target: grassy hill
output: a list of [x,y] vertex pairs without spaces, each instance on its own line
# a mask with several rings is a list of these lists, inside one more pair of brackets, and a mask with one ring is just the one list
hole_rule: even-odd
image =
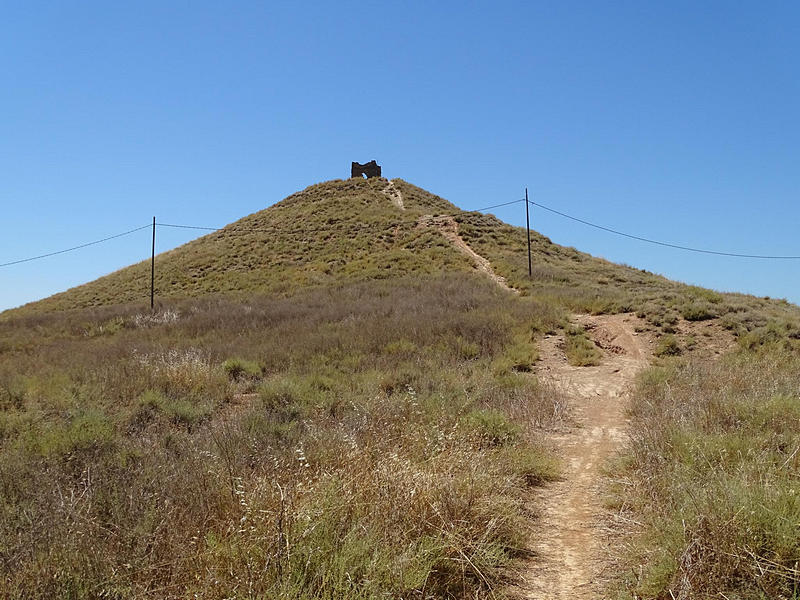
[[[270,207],[175,249],[158,255],[156,259],[156,291],[159,299],[194,297],[221,292],[231,294],[267,293],[284,295],[312,286],[415,275],[471,270],[471,264],[434,231],[417,228],[417,220],[424,213],[458,211],[454,206],[442,199],[402,182],[395,184],[403,193],[406,211],[399,210],[388,198],[386,179],[349,179],[318,184],[292,195]],[[141,301],[149,297],[150,262],[144,261],[27,307],[34,310],[61,310]]]
[[[645,271],[612,263],[553,243],[546,237],[532,231],[533,277],[528,277],[525,229],[513,227],[488,214],[462,211],[448,201],[401,180],[389,181],[377,178],[337,180],[314,185],[254,214],[156,257],[156,296],[164,304],[174,299],[193,298],[221,293],[233,298],[256,294],[285,296],[310,287],[338,285],[363,281],[475,272],[475,265],[434,228],[419,226],[422,215],[452,215],[466,244],[490,262],[494,270],[524,295],[533,295],[578,312],[641,312],[656,327],[673,324],[679,319],[700,320],[718,317],[740,334],[776,321],[790,332],[799,332],[796,309],[785,302],[736,294],[723,294],[678,283]],[[150,261],[145,261],[5,314],[28,314],[144,302],[149,297]],[[402,195],[404,211],[392,202],[394,189]]]
[[[653,334],[668,338],[680,322],[717,319],[741,340],[731,362],[702,372],[684,338],[675,342],[683,357],[663,358],[637,394],[634,416],[646,430],[619,467],[634,517],[646,525],[628,559],[641,579],[625,584],[648,597],[662,597],[682,575],[680,558],[696,538],[713,547],[716,522],[704,513],[692,539],[681,538],[681,515],[699,489],[709,502],[720,487],[705,487],[701,460],[719,463],[729,485],[765,474],[750,464],[760,457],[787,493],[768,505],[771,512],[788,498],[798,462],[786,461],[799,440],[780,420],[797,418],[792,402],[775,402],[766,363],[780,355],[783,365],[796,365],[799,309],[785,302],[705,290],[595,258],[533,234],[534,276],[528,279],[525,233],[488,215],[465,211],[409,183],[377,179],[328,182],[309,187],[269,208],[157,257],[158,310],[148,309],[149,264],[137,264],[74,289],[2,314],[0,330],[0,596],[34,598],[398,598],[492,598],[514,578],[528,528],[536,514],[530,489],[558,476],[558,458],[547,449],[546,432],[569,418],[564,398],[533,375],[540,337],[566,327],[569,313],[639,311]],[[772,539],[786,532],[782,519],[750,520],[763,545],[757,550],[784,569],[768,591],[783,594],[795,547]],[[714,565],[715,557],[737,555],[733,533],[718,555],[708,548],[693,565]],[[517,293],[498,285],[454,239],[455,234]],[[746,424],[758,454],[734,453],[743,447],[736,423]],[[720,389],[737,395],[736,410],[710,410],[721,405]],[[711,381],[694,398],[687,383],[705,376]],[[735,591],[744,557],[726,571]],[[784,377],[777,392],[791,399],[793,378]],[[700,449],[686,441],[689,431],[706,441]],[[664,483],[680,475],[681,495]],[[765,500],[752,496],[753,515]]]

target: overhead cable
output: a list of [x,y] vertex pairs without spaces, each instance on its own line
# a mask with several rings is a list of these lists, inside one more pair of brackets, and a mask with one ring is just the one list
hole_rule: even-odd
[[521,199],[508,202],[487,207],[484,208],[474,209],[470,212],[481,212],[492,209],[510,205],[525,201],[525,199]]
[[274,233],[275,229],[256,229],[258,228],[249,229],[231,228],[231,226],[221,227],[208,227],[160,223],[156,223],[157,226],[162,227],[188,229],[212,231],[221,231],[224,229],[231,233],[249,233],[253,232]]
[[24,263],[44,258],[66,253],[83,248],[101,243],[128,235],[151,227],[151,223],[122,233],[117,234],[69,248],[36,256],[4,263],[0,263],[0,267],[2,267]]
[[636,240],[657,245],[698,253],[741,258],[762,259],[784,259],[793,260],[800,259],[800,256],[792,255],[760,255],[711,250],[691,247],[651,239],[623,232],[587,221],[562,212],[539,203],[529,200],[530,204],[563,217],[583,224],[598,229],[617,235]]

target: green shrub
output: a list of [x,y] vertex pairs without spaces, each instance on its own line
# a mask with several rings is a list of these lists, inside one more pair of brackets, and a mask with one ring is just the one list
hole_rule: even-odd
[[584,329],[579,326],[569,326],[566,331],[565,340],[565,354],[570,365],[577,366],[592,366],[599,365],[602,355],[594,343],[587,337]]
[[505,464],[516,474],[522,477],[528,485],[539,485],[545,482],[556,480],[561,474],[561,469],[558,459],[551,454],[542,449],[521,444],[503,447],[503,456],[497,456],[498,463]]
[[712,290],[695,286],[689,286],[687,289],[688,295],[712,304],[720,304],[723,299],[722,295]]
[[538,359],[538,350],[533,342],[520,337],[515,340],[506,350],[504,354],[512,371],[528,372],[531,371],[533,365]]
[[230,358],[223,362],[222,366],[224,370],[228,375],[231,380],[256,379],[262,376],[262,370],[259,364],[255,362],[239,358]]
[[492,409],[482,409],[471,411],[463,417],[462,422],[469,433],[477,438],[482,446],[500,446],[513,443],[518,440],[521,430],[519,426],[510,422],[503,412]]
[[149,420],[157,414],[162,414],[170,421],[175,424],[185,425],[191,428],[194,425],[207,419],[212,414],[212,407],[205,402],[186,398],[173,399],[166,396],[161,392],[153,390],[148,390],[139,398],[139,408],[135,416],[135,421],[141,424]]
[[139,399],[139,406],[145,409],[152,410],[162,410],[164,405],[167,401],[166,397],[161,392],[153,390],[148,390],[143,393]]
[[163,407],[164,413],[169,417],[172,422],[185,425],[189,427],[207,419],[212,413],[211,407],[204,403],[200,402],[194,402],[188,399],[177,399],[175,400],[169,400]]
[[44,456],[67,455],[73,453],[107,446],[114,443],[114,427],[108,416],[95,410],[90,410],[73,417],[68,423],[48,423],[32,428],[21,442],[27,447],[34,450]]
[[418,350],[417,345],[408,340],[401,339],[399,340],[394,340],[386,344],[383,349],[384,353],[392,355],[410,355],[414,353]]
[[762,346],[780,345],[787,341],[787,329],[774,321],[770,321],[766,326],[758,327],[747,333],[740,336],[739,343],[742,348],[749,350],[754,350]]
[[706,303],[691,303],[683,307],[682,311],[682,316],[688,321],[701,321],[716,318],[717,315],[711,305]]
[[666,334],[661,337],[658,342],[654,351],[655,355],[660,357],[669,356],[677,356],[683,353],[676,336],[670,334]]
[[472,360],[478,358],[480,354],[480,347],[478,343],[466,339],[458,335],[455,340],[455,347],[457,355],[464,360]]

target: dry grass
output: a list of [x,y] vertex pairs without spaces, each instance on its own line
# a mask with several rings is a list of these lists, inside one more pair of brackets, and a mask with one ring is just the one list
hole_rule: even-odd
[[[528,279],[525,233],[488,215],[462,212],[442,199],[398,180],[407,210],[400,212],[384,194],[385,180],[327,181],[157,258],[157,287],[161,304],[155,315],[141,309],[150,274],[145,262],[0,317],[0,596],[32,598],[421,598],[485,598],[512,570],[530,518],[527,489],[555,475],[554,459],[541,449],[537,429],[563,417],[564,401],[530,375],[539,334],[567,325],[567,312],[637,312],[658,335],[671,333],[679,320],[717,318],[738,336],[744,353],[733,363],[712,367],[673,367],[654,371],[642,382],[635,406],[635,438],[622,479],[627,482],[620,503],[645,523],[629,556],[637,574],[625,583],[633,595],[700,599],[728,589],[728,597],[796,597],[796,433],[784,423],[795,423],[800,318],[789,303],[688,287],[643,271],[602,261],[534,234],[534,274]],[[416,227],[422,214],[452,214],[466,242],[522,295],[516,298],[491,284],[438,231]],[[596,350],[578,330],[566,336],[574,364],[592,364]]]
[[[424,213],[456,209],[444,200],[407,184],[403,185],[404,197],[408,198],[406,211],[398,210],[384,192],[388,181],[376,178],[332,181],[312,186],[287,198],[267,209],[245,217],[217,232],[211,233],[156,257],[156,295],[161,300],[223,293],[235,298],[255,292],[277,295],[289,295],[310,287],[334,285],[341,283],[473,270],[471,263],[438,233],[417,228],[417,220]],[[18,313],[71,309],[144,301],[149,296],[150,264],[145,261],[23,308]]]
[[565,346],[564,350],[569,364],[575,366],[595,366],[599,364],[602,355],[595,344],[589,339],[583,327],[571,325],[566,328],[565,342]]
[[775,344],[754,353],[746,350],[715,364],[669,363],[646,372],[640,380],[633,405],[632,444],[617,473],[620,484],[617,501],[622,512],[639,525],[625,550],[627,555],[620,571],[625,598],[797,598],[800,593],[800,535],[800,397],[800,357]]
[[268,597],[272,598],[489,597],[495,585],[513,576],[512,559],[523,548],[527,523],[527,489],[557,474],[554,459],[541,448],[536,430],[561,418],[562,399],[516,368],[521,340],[530,340],[541,325],[555,326],[564,316],[555,306],[512,297],[474,275],[365,284],[307,292],[289,299],[251,298],[246,304],[218,298],[177,303],[151,317],[126,307],[11,319],[0,324],[4,345],[0,358],[0,596],[34,598],[177,598]]
[[[534,232],[532,236],[533,277],[528,279],[525,231],[488,215],[462,211],[445,200],[399,179],[393,184],[404,195],[406,211],[399,211],[386,194],[387,180],[378,178],[329,181],[308,187],[265,210],[250,215],[218,231],[156,257],[156,296],[162,300],[223,294],[234,299],[255,293],[287,296],[312,287],[326,287],[356,282],[455,272],[475,272],[475,266],[436,230],[416,227],[421,214],[450,214],[458,221],[460,233],[473,250],[490,261],[494,271],[522,293],[576,312],[605,313],[636,311],[661,333],[669,333],[678,319],[697,320],[719,317],[737,336],[776,325],[800,333],[800,321],[795,307],[782,300],[720,293],[667,280],[652,273],[598,259],[571,248],[565,248]],[[97,280],[14,311],[7,311],[0,318],[46,311],[105,306],[144,301],[149,293],[149,263],[142,262]]]
[[800,327],[797,308],[786,301],[735,294],[723,294],[699,287],[685,285],[645,271],[599,259],[574,249],[557,245],[538,233],[532,231],[533,277],[528,279],[525,230],[501,222],[492,215],[459,212],[455,215],[462,236],[476,252],[489,259],[495,272],[505,278],[511,286],[526,294],[541,300],[546,299],[577,313],[605,313],[634,312],[647,319],[654,330],[666,325],[674,325],[680,317],[695,321],[720,316],[727,327],[739,335],[766,327],[771,323],[797,331]]

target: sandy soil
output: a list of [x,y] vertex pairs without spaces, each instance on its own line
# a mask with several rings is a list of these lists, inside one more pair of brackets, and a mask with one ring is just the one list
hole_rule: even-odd
[[393,180],[389,180],[386,188],[384,188],[383,192],[400,210],[405,211],[404,201],[402,195],[401,191],[395,186]]
[[625,412],[629,387],[638,371],[647,365],[651,355],[652,341],[647,333],[637,334],[634,329],[643,324],[636,316],[625,315],[577,316],[574,321],[582,325],[602,351],[601,365],[593,367],[573,367],[568,364],[563,350],[564,340],[562,335],[545,337],[541,345],[537,374],[540,379],[551,382],[568,394],[573,410],[574,425],[551,436],[555,450],[564,460],[563,479],[541,488],[533,500],[541,509],[541,516],[533,532],[531,546],[534,554],[527,565],[522,593],[525,598],[547,600],[602,598],[602,582],[604,578],[604,560],[610,540],[604,534],[607,517],[604,513],[602,497],[602,467],[605,461],[624,444],[627,421]]

